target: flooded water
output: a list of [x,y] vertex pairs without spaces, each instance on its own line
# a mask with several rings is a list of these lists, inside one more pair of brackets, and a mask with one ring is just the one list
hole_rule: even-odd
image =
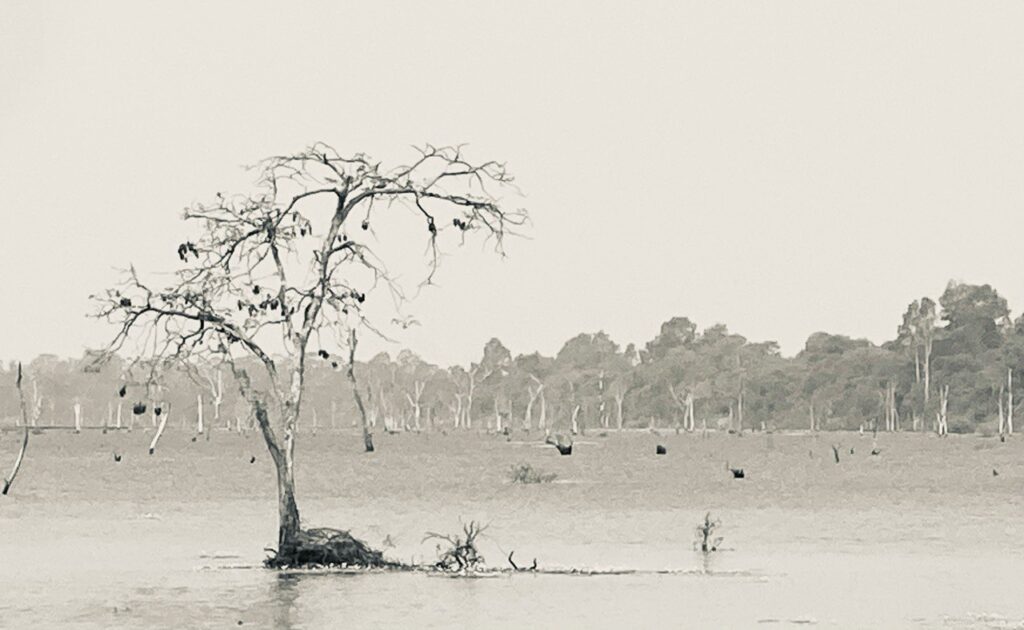
[[[259,436],[215,433],[209,441],[168,433],[154,456],[145,454],[151,434],[83,432],[35,434],[11,496],[0,498],[0,626],[14,628],[140,628],[619,627],[776,628],[793,627],[1024,628],[1024,441],[973,437],[879,436],[877,457],[870,455],[873,439],[852,434],[711,436],[631,434],[580,437],[571,458],[540,444],[540,435],[380,435],[376,454],[363,454],[356,433],[301,435],[296,482],[304,525],[344,527],[396,559],[420,561],[435,558],[434,542],[422,540],[426,531],[453,532],[470,519],[489,523],[480,548],[491,566],[505,566],[509,551],[521,565],[636,570],[635,574],[591,576],[517,574],[477,579],[457,579],[419,574],[288,574],[259,569],[265,548],[276,540],[276,505],[271,464]],[[722,521],[723,549],[706,559],[692,548],[695,527],[707,510]],[[507,470],[521,461],[558,476],[552,484],[512,485]],[[17,447],[17,433],[0,434],[0,465],[6,473]],[[732,479],[725,463],[746,469],[746,479]],[[654,456],[657,443],[667,445],[668,455]],[[841,462],[835,465],[831,445],[838,444]]]

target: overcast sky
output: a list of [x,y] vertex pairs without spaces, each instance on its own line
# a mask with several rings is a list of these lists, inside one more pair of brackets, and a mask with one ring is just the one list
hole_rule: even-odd
[[112,331],[86,318],[89,294],[113,283],[117,268],[173,269],[182,207],[220,191],[245,191],[250,179],[240,166],[322,140],[345,152],[363,151],[390,164],[409,159],[409,144],[468,143],[472,157],[503,159],[516,175],[533,220],[532,239],[512,243],[506,261],[471,246],[446,262],[436,287],[409,309],[423,324],[402,334],[402,344],[439,363],[476,361],[486,340],[496,335],[514,352],[555,352],[570,335],[603,329],[621,344],[648,341],[671,315],[687,315],[704,327],[721,321],[753,340],[777,339],[787,355],[799,350],[810,333],[823,330],[881,341],[892,337],[907,302],[922,295],[939,296],[949,278],[994,285],[1018,312],[1024,304],[1024,217],[1024,3],[1014,2],[491,2],[215,2],[16,2],[0,1],[0,197],[4,204],[0,265],[5,292],[0,317],[0,358],[29,359],[42,351],[76,356]]

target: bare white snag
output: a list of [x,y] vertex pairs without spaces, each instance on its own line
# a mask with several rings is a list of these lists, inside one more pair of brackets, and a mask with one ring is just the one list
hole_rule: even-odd
[[149,453],[150,455],[154,454],[156,446],[165,429],[169,416],[169,404],[164,407],[154,405],[154,422],[157,417],[157,409],[161,409],[159,424],[158,422],[157,430],[149,446]]
[[203,434],[205,429],[204,424],[204,418],[203,397],[200,392],[197,396],[197,430],[198,434]]
[[940,389],[940,405],[937,414],[937,432],[940,436],[944,436],[948,434],[948,397],[949,385],[947,384]]

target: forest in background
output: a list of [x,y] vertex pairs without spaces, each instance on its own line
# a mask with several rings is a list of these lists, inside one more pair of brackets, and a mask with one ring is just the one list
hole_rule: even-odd
[[[796,357],[782,357],[776,342],[751,342],[720,323],[703,329],[686,317],[674,317],[663,323],[657,336],[640,347],[633,344],[621,347],[604,332],[582,333],[568,340],[554,358],[535,353],[515,355],[496,337],[485,344],[479,362],[445,368],[427,362],[406,349],[393,356],[383,352],[354,367],[370,424],[379,430],[492,430],[545,429],[558,432],[654,427],[685,430],[850,429],[994,433],[1008,431],[1024,397],[1019,376],[1024,365],[1024,315],[1014,320],[1006,300],[991,286],[950,282],[937,301],[927,297],[912,301],[897,322],[895,338],[882,344],[824,332],[813,333]],[[128,383],[123,398],[124,365],[116,360],[94,370],[89,356],[71,360],[43,354],[25,365],[26,387],[35,420],[41,426],[75,426],[77,406],[82,427],[110,426],[150,425],[154,406],[168,413],[168,428],[197,431],[200,405],[206,429],[248,430],[254,427],[248,405],[240,398],[227,369],[210,366],[166,371],[157,387]],[[321,354],[308,360],[307,385],[299,427],[302,432],[359,426],[345,358]],[[16,365],[0,366],[0,417],[6,427],[21,422],[15,380]],[[133,417],[132,406],[146,403],[147,412]]]

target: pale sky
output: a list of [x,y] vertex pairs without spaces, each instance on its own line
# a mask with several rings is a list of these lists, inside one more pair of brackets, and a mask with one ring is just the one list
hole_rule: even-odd
[[673,315],[687,315],[704,327],[721,321],[753,340],[777,339],[787,355],[799,350],[810,333],[820,330],[883,341],[892,337],[907,302],[922,295],[939,296],[949,278],[994,285],[1018,312],[1024,305],[1021,268],[1024,188],[1024,2],[549,2],[46,2],[0,1],[0,197],[5,205],[0,266],[5,294],[0,315],[0,359],[29,359],[42,352],[76,356],[114,331],[86,318],[87,296],[115,282],[115,268],[172,269],[183,206],[222,191],[245,191],[250,177],[239,167],[322,140],[345,153],[363,151],[389,164],[409,159],[408,145],[468,143],[471,156],[504,160],[516,176],[533,220],[532,239],[512,243],[506,261],[470,246],[446,262],[435,288],[408,309],[424,324],[402,333],[401,343],[437,363],[477,361],[486,340],[496,335],[514,352],[554,353],[569,336],[603,329],[621,344],[646,342]]

